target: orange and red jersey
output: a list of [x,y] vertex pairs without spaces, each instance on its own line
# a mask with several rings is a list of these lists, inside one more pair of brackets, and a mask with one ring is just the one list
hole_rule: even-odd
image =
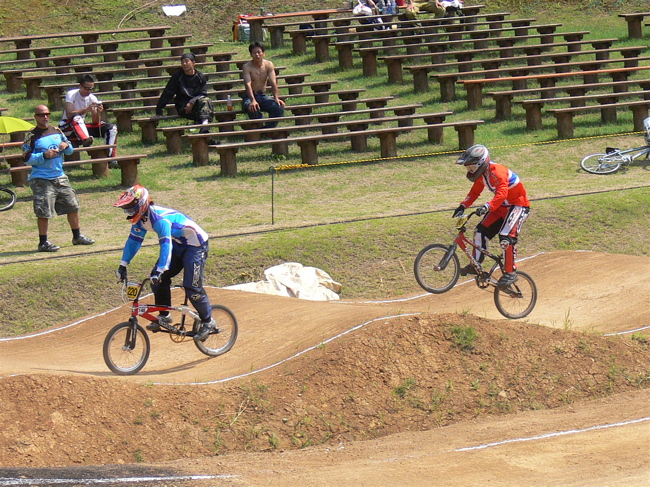
[[499,206],[518,206],[529,207],[530,205],[525,188],[518,175],[505,166],[490,161],[488,167],[485,172],[472,186],[467,196],[461,203],[468,209],[480,195],[485,187],[494,193],[494,197],[489,201],[490,211],[496,210]]

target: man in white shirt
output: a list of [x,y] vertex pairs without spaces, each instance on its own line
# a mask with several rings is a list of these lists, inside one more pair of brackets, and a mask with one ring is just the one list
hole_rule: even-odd
[[[92,92],[95,84],[94,78],[89,74],[84,74],[79,79],[79,87],[71,90],[66,93],[65,107],[59,127],[66,136],[78,139],[85,148],[93,144],[94,137],[102,137],[108,145],[116,144],[117,132],[117,127],[100,119],[104,109],[102,104]],[[113,148],[109,152],[108,157],[114,157],[117,149]],[[91,122],[87,124],[86,119],[87,112],[91,112]]]

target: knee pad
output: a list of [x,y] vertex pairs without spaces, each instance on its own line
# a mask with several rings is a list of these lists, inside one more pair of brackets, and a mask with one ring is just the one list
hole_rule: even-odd
[[509,246],[515,246],[517,242],[517,238],[516,237],[504,236],[500,236],[500,246],[502,250],[506,250]]

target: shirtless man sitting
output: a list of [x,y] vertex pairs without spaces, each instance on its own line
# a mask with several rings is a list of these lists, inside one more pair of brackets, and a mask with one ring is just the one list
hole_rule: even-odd
[[[274,66],[272,62],[264,59],[265,53],[265,49],[263,44],[259,42],[255,42],[249,45],[249,51],[253,59],[244,64],[243,69],[243,76],[246,92],[242,97],[243,109],[251,119],[259,119],[263,118],[262,112],[267,112],[270,118],[283,117],[285,102],[279,98],[279,94],[276,76]],[[273,128],[277,126],[278,122],[269,121],[263,126],[266,128]],[[267,96],[266,91],[267,84],[272,89],[273,97]]]

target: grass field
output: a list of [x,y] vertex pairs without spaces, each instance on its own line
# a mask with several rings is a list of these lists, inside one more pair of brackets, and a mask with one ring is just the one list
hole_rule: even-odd
[[[369,139],[369,153],[353,154],[345,142],[319,145],[321,167],[273,172],[269,168],[300,162],[297,146],[285,161],[272,158],[268,149],[240,151],[240,173],[235,177],[220,177],[216,153],[208,167],[193,167],[189,147],[178,156],[167,156],[163,143],[143,147],[138,133],[120,134],[120,153],[149,153],[140,166],[140,181],[150,189],[156,203],[180,208],[198,221],[213,237],[206,281],[215,287],[260,279],[264,269],[280,262],[292,261],[319,267],[343,284],[344,298],[397,296],[419,291],[412,275],[412,262],[419,249],[431,241],[450,242],[453,228],[451,213],[470,187],[461,169],[453,165],[459,149],[454,129],[445,133],[445,144],[436,147],[426,143],[426,134],[417,131],[398,139],[399,159],[379,161],[378,139]],[[577,117],[575,140],[556,141],[555,119],[546,116],[543,130],[528,133],[522,109],[514,109],[511,121],[495,122],[493,102],[487,97],[483,109],[468,112],[463,92],[458,101],[442,104],[436,86],[424,96],[413,94],[410,76],[400,85],[388,85],[383,67],[376,78],[362,78],[359,62],[351,71],[339,71],[334,49],[331,62],[313,65],[311,48],[307,56],[294,57],[288,48],[267,52],[267,57],[291,73],[310,71],[312,80],[337,79],[341,88],[367,88],[366,97],[394,95],[399,103],[423,103],[422,112],[453,110],[450,120],[479,119],[487,121],[477,129],[476,141],[488,145],[495,160],[511,167],[521,176],[532,199],[532,212],[520,239],[519,256],[562,249],[577,249],[641,255],[649,254],[648,231],[650,227],[648,161],[643,161],[613,175],[598,177],[579,170],[579,160],[586,154],[602,151],[606,146],[636,146],[642,144],[642,134],[631,132],[631,113],[621,111],[617,125],[602,125],[598,114]],[[92,179],[89,169],[77,168],[68,172],[82,202],[82,231],[98,241],[93,247],[80,249],[70,244],[70,234],[65,218],[56,218],[50,224],[50,239],[63,247],[56,255],[36,253],[37,235],[29,188],[16,188],[20,200],[13,210],[1,214],[0,241],[0,292],[3,296],[0,336],[26,333],[115,306],[120,302],[112,271],[119,265],[121,247],[129,230],[122,213],[111,207],[121,191],[117,170],[104,180]],[[621,45],[650,45],[650,38],[627,40],[627,25],[616,14],[633,8],[591,2],[590,16],[576,15],[574,8],[543,10],[525,7],[516,11],[504,3],[489,6],[491,11],[511,10],[514,17],[535,17],[540,22],[562,22],[562,31],[590,30],[589,38],[619,37]],[[12,116],[29,117],[36,101],[0,90],[0,106],[9,107]],[[129,270],[135,275],[147,273],[156,257],[156,241],[151,236]],[[220,41],[214,51],[236,49],[247,58],[246,45]],[[163,19],[180,30],[189,20]],[[218,40],[199,31],[196,40]],[[9,184],[9,176],[1,175],[0,184]]]

